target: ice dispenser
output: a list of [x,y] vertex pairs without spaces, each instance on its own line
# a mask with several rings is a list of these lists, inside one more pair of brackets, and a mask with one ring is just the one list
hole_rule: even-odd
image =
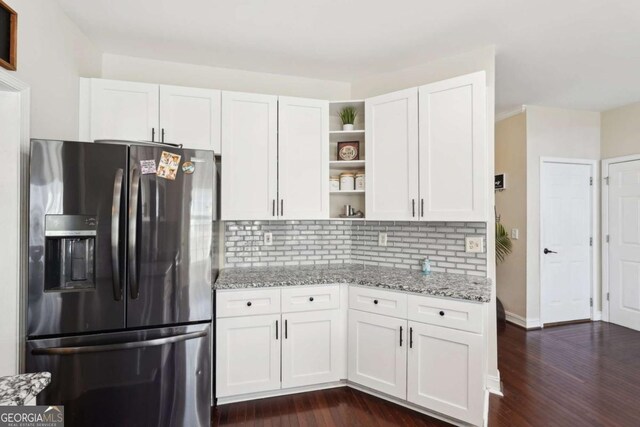
[[67,291],[91,289],[95,288],[95,264],[96,232],[97,220],[96,216],[78,215],[47,215],[45,221],[45,291]]

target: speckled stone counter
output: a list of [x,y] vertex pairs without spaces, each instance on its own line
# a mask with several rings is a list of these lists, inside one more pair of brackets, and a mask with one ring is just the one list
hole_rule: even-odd
[[51,381],[51,374],[48,372],[40,372],[38,373],[31,373],[0,377],[0,406],[19,406],[23,405],[31,399],[38,395]]
[[426,276],[419,271],[386,267],[370,266],[358,264],[345,264],[341,265],[274,267],[230,268],[222,270],[214,286],[216,290],[295,286],[341,283],[387,289],[450,298],[483,302],[491,301],[491,283],[489,279],[481,277],[447,273],[438,273],[434,272]]

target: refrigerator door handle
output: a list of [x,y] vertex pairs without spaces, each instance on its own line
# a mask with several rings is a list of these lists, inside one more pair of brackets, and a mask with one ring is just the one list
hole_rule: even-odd
[[34,355],[67,355],[113,351],[142,348],[158,346],[199,338],[206,336],[209,332],[206,330],[201,331],[176,335],[144,341],[135,341],[111,344],[87,346],[65,347],[59,347],[37,348],[30,351]]
[[113,283],[113,295],[115,301],[120,301],[122,297],[122,289],[120,277],[119,241],[120,210],[121,206],[121,198],[123,178],[124,173],[123,169],[119,168],[116,171],[114,182],[112,207],[111,220],[111,248]]
[[128,275],[130,287],[130,295],[132,299],[137,299],[139,295],[139,288],[137,266],[137,249],[136,245],[137,237],[138,200],[140,187],[140,173],[138,168],[133,168],[131,178],[129,206],[128,231]]

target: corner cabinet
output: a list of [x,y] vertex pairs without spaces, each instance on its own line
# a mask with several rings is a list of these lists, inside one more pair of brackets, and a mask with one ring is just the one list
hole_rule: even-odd
[[367,181],[367,219],[381,220],[450,221],[487,221],[486,201],[490,174],[487,168],[486,101],[486,77],[483,71],[419,87],[366,99]]
[[211,150],[220,155],[220,90],[214,90],[102,79],[82,78],[80,82],[80,139],[87,140],[109,139],[139,141],[165,142],[185,145],[184,148]]
[[228,92],[222,92],[222,148],[223,152],[222,177],[222,220],[309,219],[321,219],[329,217],[328,172],[328,102],[319,100]]

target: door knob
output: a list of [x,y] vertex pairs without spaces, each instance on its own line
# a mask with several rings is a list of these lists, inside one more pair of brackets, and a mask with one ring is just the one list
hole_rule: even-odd
[[546,248],[544,248],[544,254],[548,254],[551,253],[556,254],[557,252],[550,250]]

